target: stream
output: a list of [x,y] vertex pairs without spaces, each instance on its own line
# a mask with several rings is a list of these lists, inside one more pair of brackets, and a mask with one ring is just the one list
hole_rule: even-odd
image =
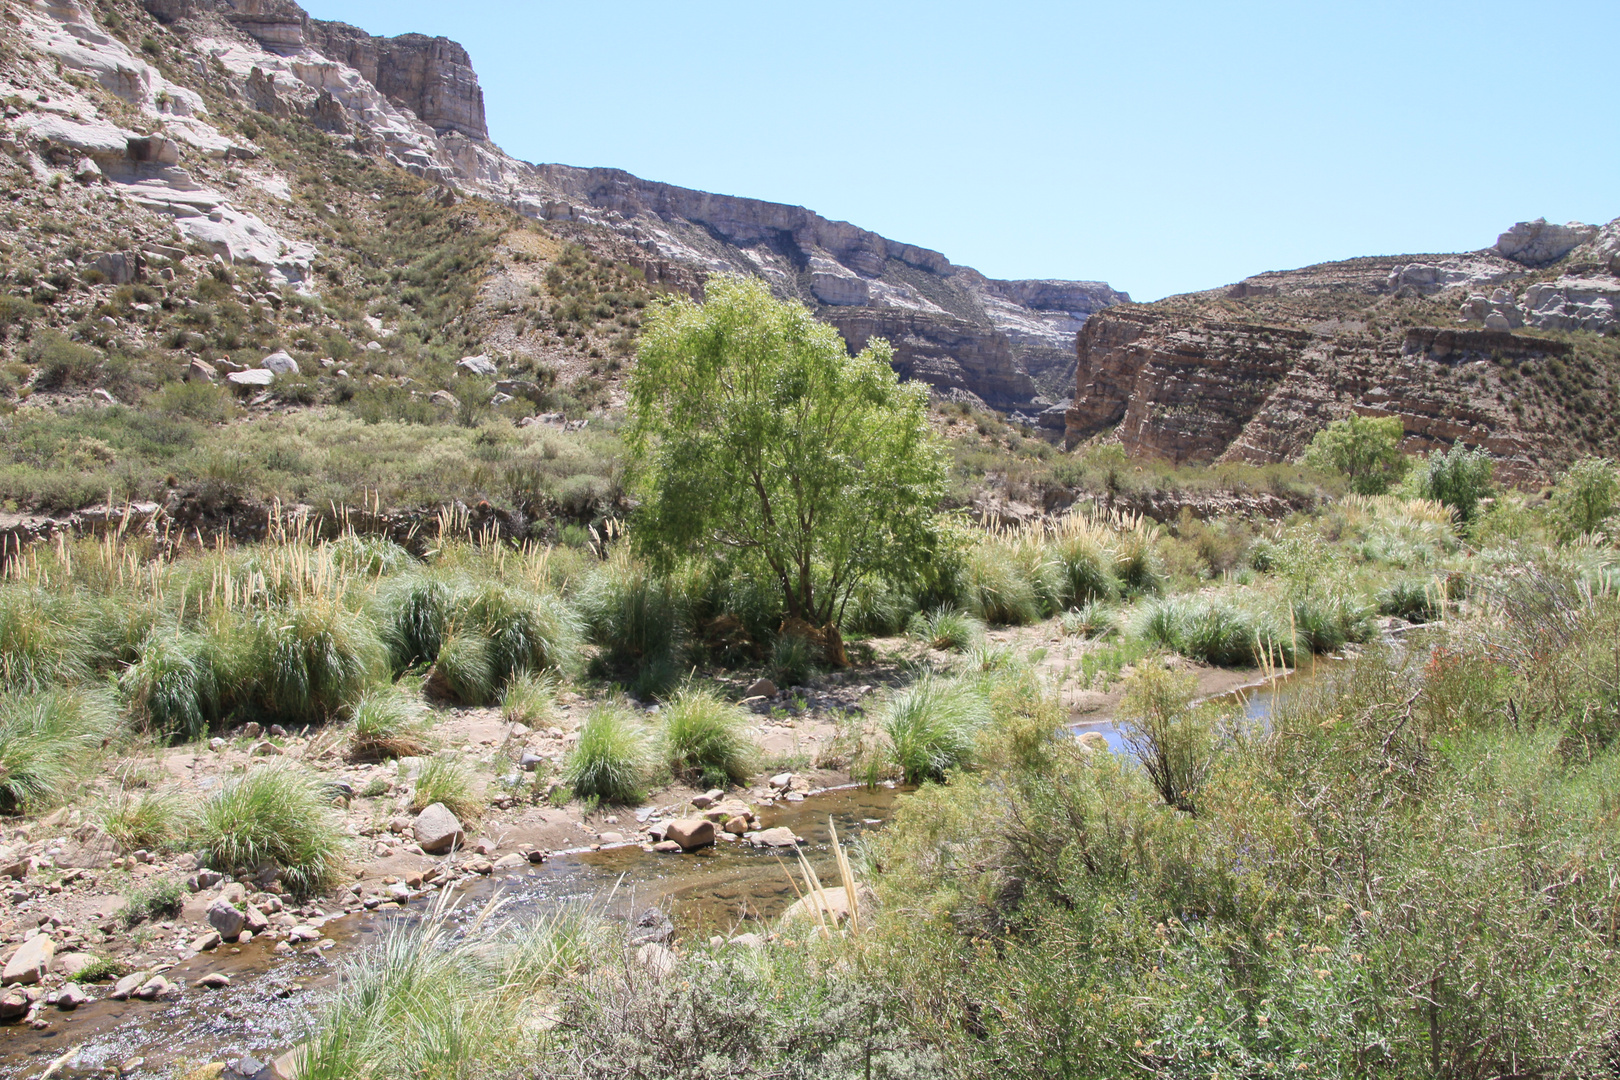
[[[417,918],[437,897],[432,893],[403,909],[392,907],[328,920],[320,929],[335,946],[278,958],[269,940],[219,948],[176,965],[162,974],[185,987],[179,1000],[163,1003],[105,1001],[111,985],[89,987],[98,1000],[67,1014],[50,1010],[52,1026],[39,1032],[14,1024],[0,1029],[0,1077],[39,1077],[55,1060],[77,1047],[77,1060],[54,1075],[69,1077],[105,1074],[138,1058],[143,1062],[121,1075],[139,1078],[169,1077],[177,1065],[232,1059],[250,1053],[266,1061],[298,1044],[315,1024],[327,989],[334,985],[346,960],[402,919]],[[629,919],[652,906],[667,912],[684,938],[762,931],[797,898],[777,859],[797,861],[790,851],[757,850],[740,843],[724,843],[685,855],[646,854],[637,844],[559,855],[522,873],[476,879],[456,894],[458,916],[471,919],[497,894],[506,902],[500,916],[520,922],[566,905],[599,904],[610,917]],[[805,797],[804,801],[760,808],[763,827],[787,826],[808,842],[802,848],[824,885],[839,880],[830,843],[829,817],[846,849],[891,815],[899,791],[890,787],[847,787]],[[231,986],[216,990],[193,988],[192,981],[216,970],[232,978]]]

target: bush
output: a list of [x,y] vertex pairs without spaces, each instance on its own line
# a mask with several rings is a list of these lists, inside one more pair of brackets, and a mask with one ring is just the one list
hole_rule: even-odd
[[526,673],[511,680],[502,693],[501,704],[503,718],[512,723],[521,723],[533,728],[553,720],[557,689],[557,681],[554,675],[546,674]]
[[1133,634],[1145,642],[1167,648],[1184,656],[1220,666],[1247,666],[1257,663],[1258,652],[1266,645],[1282,649],[1287,644],[1251,613],[1224,600],[1204,597],[1173,597],[1146,601],[1137,612],[1133,626]]
[[260,618],[262,649],[259,675],[260,703],[267,716],[286,722],[307,723],[331,718],[358,699],[363,691],[382,674],[384,652],[368,619],[344,606],[338,599],[323,596],[307,599],[281,609],[273,609]]
[[1380,614],[1398,617],[1416,623],[1429,622],[1439,614],[1443,590],[1432,578],[1414,579],[1409,578],[1395,581],[1381,590],[1376,596],[1376,605]]
[[298,766],[282,763],[252,767],[248,772],[230,780],[203,804],[199,834],[212,866],[222,872],[251,875],[267,862],[280,868],[281,880],[298,895],[321,891],[334,881],[344,861],[344,840],[340,824],[316,775]]
[[1489,496],[1493,490],[1492,480],[1494,461],[1483,448],[1466,449],[1459,441],[1443,454],[1437,450],[1431,452],[1427,462],[1415,472],[1416,494],[1420,497],[1437,501],[1452,509],[1461,523],[1468,524],[1473,521],[1480,501]]
[[169,787],[118,791],[99,814],[102,828],[124,852],[142,849],[158,851],[181,850],[196,829],[196,813],[193,797],[181,788]]
[[0,586],[0,686],[37,693],[53,686],[72,685],[88,679],[98,658],[96,637],[70,599],[38,589],[16,586]]
[[576,600],[592,642],[600,648],[595,668],[600,674],[628,676],[639,684],[638,689],[656,690],[676,679],[686,652],[690,612],[684,598],[676,594],[669,579],[656,576],[648,568],[619,552],[587,579]]
[[773,644],[771,660],[771,672],[774,679],[781,687],[808,684],[819,672],[820,649],[803,635],[782,634],[776,638]]
[[1125,692],[1118,708],[1122,737],[1144,767],[1152,783],[1167,805],[1186,812],[1195,811],[1197,795],[1209,770],[1213,754],[1213,729],[1207,711],[1193,708],[1198,682],[1193,674],[1172,672],[1159,664],[1143,664],[1126,681]]
[[967,605],[978,618],[991,625],[1025,625],[1038,621],[1042,614],[1035,576],[1039,569],[1027,566],[1009,544],[990,539],[982,542],[968,552],[964,568],[964,592]]
[[706,786],[722,787],[745,782],[755,768],[759,755],[758,748],[746,734],[747,714],[708,691],[687,686],[672,696],[664,705],[663,749],[665,761],[676,776],[697,781]]
[[1611,460],[1587,458],[1576,463],[1560,478],[1551,495],[1549,514],[1556,538],[1563,544],[1597,531],[1615,512],[1620,499],[1620,474]]
[[1117,613],[1113,607],[1104,603],[1092,601],[1074,610],[1064,612],[1060,619],[1060,629],[1065,636],[1076,636],[1090,639],[1105,636],[1117,628]]
[[466,627],[477,629],[488,641],[493,684],[501,685],[521,674],[568,670],[576,658],[580,629],[572,613],[559,597],[532,594],[512,587],[490,582],[473,587],[457,600],[458,620]]
[[180,914],[188,891],[179,880],[171,878],[157,878],[143,885],[126,895],[126,903],[119,913],[120,919],[127,928],[148,920],[171,919]]
[[980,730],[990,722],[989,702],[971,684],[928,676],[893,694],[881,709],[877,723],[888,737],[892,758],[907,783],[944,780],[948,771],[971,763],[975,741]]
[[470,706],[483,706],[494,700],[498,689],[492,643],[478,630],[458,626],[449,630],[437,654],[437,659],[425,685],[425,691],[432,696]]
[[120,684],[130,703],[132,713],[156,734],[188,741],[201,738],[219,716],[220,701],[214,668],[201,640],[194,635],[160,629],[148,635],[141,645],[138,660],[122,674]]
[[229,391],[222,387],[204,382],[175,382],[166,385],[153,397],[152,405],[156,410],[168,416],[208,423],[223,423],[233,418],[237,411]]
[[77,779],[89,769],[93,755],[116,733],[117,725],[113,704],[105,694],[88,690],[59,689],[0,696],[0,812],[34,811],[55,804],[70,794]]
[[92,954],[90,961],[76,972],[68,977],[68,981],[76,983],[94,983],[121,978],[128,973],[128,965],[121,961],[99,954]]
[[439,578],[426,575],[411,575],[384,588],[379,601],[381,630],[396,674],[417,663],[431,664],[438,659],[452,611],[451,589]]
[[477,791],[476,779],[471,770],[454,757],[434,757],[423,762],[414,779],[410,808],[417,813],[435,803],[441,803],[463,821],[474,819],[483,813],[484,803]]
[[431,751],[432,743],[420,706],[414,699],[397,688],[378,686],[366,691],[352,707],[353,727],[349,743],[349,757],[358,760],[383,760],[404,757],[419,757]]
[[42,390],[64,390],[94,386],[102,369],[103,355],[96,350],[73,342],[53,331],[46,331],[38,336],[27,352],[29,362],[38,366],[39,370],[35,378],[35,387]]
[[985,628],[979,620],[964,612],[949,608],[937,608],[929,612],[920,612],[912,616],[907,628],[908,635],[926,644],[929,648],[944,651],[961,651],[970,647],[982,638]]
[[648,750],[646,736],[638,723],[621,705],[603,704],[594,709],[580,729],[578,740],[565,765],[564,778],[577,796],[606,803],[635,804],[643,799],[648,769]]

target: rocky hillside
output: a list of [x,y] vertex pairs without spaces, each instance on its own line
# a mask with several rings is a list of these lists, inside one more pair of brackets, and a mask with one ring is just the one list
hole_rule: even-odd
[[1500,460],[1500,475],[1520,483],[1538,483],[1576,456],[1620,451],[1620,431],[1612,420],[1620,406],[1620,323],[1620,225],[1620,219],[1603,227],[1540,221],[1515,225],[1490,249],[1464,254],[1364,258],[1257,275],[1227,287],[1144,305],[1119,305],[1089,320],[1077,337],[1077,376],[1073,403],[1067,413],[1067,443],[1116,437],[1129,452],[1186,461],[1276,462],[1298,456],[1318,428],[1350,413],[1401,416],[1413,453],[1460,443],[1484,447]]
[[[0,94],[7,101],[3,145],[14,215],[0,224],[12,294],[43,309],[20,320],[116,352],[113,336],[142,351],[148,391],[164,381],[153,348],[164,347],[167,374],[178,377],[193,359],[242,366],[231,343],[176,329],[152,310],[207,299],[188,294],[195,274],[221,266],[259,346],[286,347],[307,376],[317,363],[315,396],[341,397],[337,338],[347,333],[361,351],[495,352],[506,383],[611,382],[639,326],[635,302],[662,287],[696,293],[714,272],[753,274],[811,305],[859,346],[875,334],[892,339],[904,374],[1058,432],[1073,370],[1072,338],[1091,313],[1129,298],[1098,282],[996,281],[931,252],[790,206],[698,192],[642,180],[621,171],[520,163],[489,141],[481,89],[466,51],[450,40],[417,35],[381,39],[346,24],[317,20],[287,0],[14,0],[1,27]],[[437,227],[429,246],[480,237],[416,276],[401,293],[392,261],[419,255]],[[418,372],[409,356],[400,370],[367,371],[423,399],[457,386]],[[6,389],[52,391],[18,369]],[[5,344],[13,363],[37,368],[15,337]],[[138,387],[98,386],[121,400]],[[551,270],[572,249],[583,263]],[[140,296],[120,306],[113,292],[121,287]],[[411,286],[441,295],[412,303]]]

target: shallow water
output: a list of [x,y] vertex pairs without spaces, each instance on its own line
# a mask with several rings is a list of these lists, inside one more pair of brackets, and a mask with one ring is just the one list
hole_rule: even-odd
[[[87,1076],[139,1057],[146,1062],[131,1077],[167,1077],[176,1064],[229,1060],[248,1052],[267,1060],[299,1043],[315,1022],[321,1001],[355,947],[373,941],[399,920],[416,918],[435,899],[431,895],[402,910],[395,907],[331,920],[321,929],[336,947],[278,959],[266,941],[204,954],[164,972],[165,977],[186,987],[180,1000],[167,1003],[97,1001],[68,1014],[47,1009],[52,1027],[39,1033],[16,1024],[0,1027],[0,1077],[34,1077],[76,1046],[79,1057],[58,1076]],[[686,939],[762,929],[796,899],[781,864],[796,865],[792,851],[757,850],[740,843],[723,843],[691,855],[648,854],[635,845],[558,856],[522,873],[476,880],[456,894],[458,918],[471,919],[495,896],[503,898],[502,918],[540,917],[563,905],[595,903],[612,917],[630,918],[651,906],[666,910]],[[824,885],[838,881],[830,840],[829,816],[846,848],[891,815],[898,791],[854,787],[833,790],[759,811],[763,827],[787,826],[809,842],[803,849]],[[224,971],[234,982],[222,990],[193,989],[191,982],[209,971]],[[89,989],[102,997],[112,988],[104,984]]]

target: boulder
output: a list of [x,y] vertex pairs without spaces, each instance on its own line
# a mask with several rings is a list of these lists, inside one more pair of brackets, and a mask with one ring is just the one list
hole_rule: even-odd
[[458,368],[471,373],[483,376],[493,376],[497,374],[497,365],[486,355],[463,357],[457,364]]
[[426,808],[418,815],[413,824],[413,835],[425,853],[433,854],[442,853],[465,842],[465,833],[460,823],[452,812],[441,803],[434,803]]
[[212,903],[208,909],[206,916],[210,926],[219,934],[222,940],[235,941],[246,927],[246,917],[243,911],[237,907],[222,895]]
[[87,968],[95,961],[95,957],[90,953],[80,952],[68,952],[57,957],[54,964],[54,971],[66,978],[71,978]]
[[224,973],[215,971],[207,973],[193,982],[193,986],[206,989],[220,989],[231,985],[231,978]]
[[778,689],[772,680],[762,677],[753,682],[745,692],[745,696],[750,697],[762,696],[767,697],[773,697],[778,693]]
[[69,982],[58,990],[55,997],[55,1003],[58,1008],[64,1011],[75,1011],[79,1006],[89,1003],[91,999],[87,993],[77,984]]
[[103,275],[110,284],[123,285],[133,283],[139,277],[139,259],[137,255],[125,252],[101,253],[91,256],[92,267]]
[[15,987],[6,991],[0,998],[0,1021],[19,1019],[26,1015],[31,1003],[29,998],[21,987]]
[[254,904],[247,904],[243,912],[243,927],[245,931],[257,935],[261,934],[269,929],[269,919]]
[[151,972],[147,971],[141,971],[123,977],[116,982],[113,990],[109,996],[110,1000],[121,1001],[128,1000],[134,993],[152,977]]
[[[797,922],[815,924],[823,920],[829,923],[840,924],[848,920],[850,913],[849,899],[844,886],[823,889],[819,894],[808,895],[797,900],[781,915],[781,925],[787,926]],[[857,885],[857,902],[863,908],[873,903],[875,898],[869,889]],[[816,910],[820,910],[819,921]]]
[[725,833],[737,836],[743,836],[749,829],[749,818],[739,815],[726,820],[722,829]]
[[0,977],[0,985],[29,985],[38,983],[50,972],[55,953],[55,942],[47,934],[38,934],[18,947],[7,961]]
[[214,383],[217,378],[217,370],[212,364],[200,359],[194,359],[188,364],[185,375],[185,382],[197,382]]
[[678,819],[668,823],[665,832],[666,840],[679,844],[682,850],[689,851],[714,844],[716,836],[715,824],[705,819]]
[[276,375],[299,374],[300,370],[298,363],[291,355],[284,351],[277,351],[264,358],[259,367]]
[[1537,266],[1555,262],[1597,234],[1598,227],[1578,222],[1570,222],[1564,225],[1549,224],[1543,217],[1534,221],[1517,223],[1499,237],[1494,249],[1499,255],[1525,265]]
[[459,399],[447,391],[439,390],[430,395],[429,399],[430,403],[436,406],[455,409],[459,407]]
[[640,946],[635,953],[635,961],[655,978],[661,979],[672,974],[677,969],[677,961],[673,952],[661,944],[651,943]]
[[249,369],[244,371],[229,373],[226,377],[228,382],[235,386],[247,388],[262,388],[272,386],[276,374],[266,369]]
[[793,847],[802,842],[800,838],[790,829],[786,827],[776,827],[753,834],[750,838],[755,847]]

